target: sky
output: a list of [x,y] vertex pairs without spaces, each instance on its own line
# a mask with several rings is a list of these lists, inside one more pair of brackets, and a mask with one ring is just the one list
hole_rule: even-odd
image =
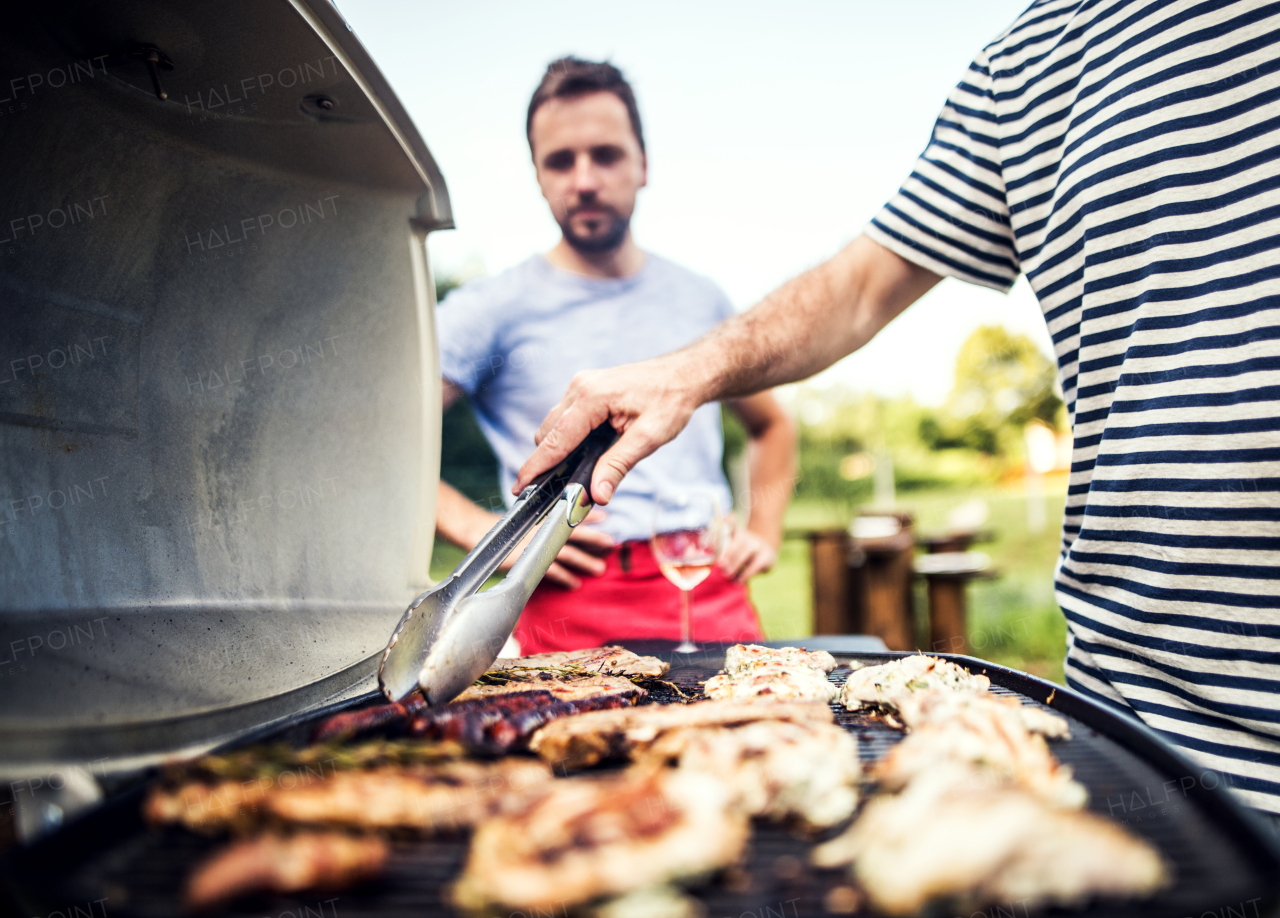
[[[433,234],[428,242],[436,275],[494,274],[554,245],[560,234],[536,185],[524,132],[527,103],[548,62],[565,54],[611,61],[625,72],[639,99],[649,162],[649,186],[642,191],[632,228],[639,245],[715,280],[742,311],[783,282],[828,257],[854,237],[904,180],[928,140],[934,119],[975,53],[1016,19],[1027,0],[869,2],[816,0],[611,3],[407,0],[337,0],[340,10],[390,82],[434,155],[448,184],[457,229]],[[1022,279],[1008,296],[947,279],[888,327],[875,340],[812,381],[939,404],[951,389],[956,352],[969,333],[981,324],[999,324],[1032,337],[1047,355],[1052,349],[1034,296]]]

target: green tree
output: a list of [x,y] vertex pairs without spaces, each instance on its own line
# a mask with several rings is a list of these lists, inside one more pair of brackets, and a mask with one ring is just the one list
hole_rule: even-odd
[[1063,404],[1056,392],[1056,368],[1026,335],[1014,335],[1000,326],[983,326],[973,332],[961,347],[956,363],[954,387],[942,411],[922,419],[919,429],[920,440],[933,450],[968,448],[991,456],[1020,457],[1022,431],[1026,424],[1035,418],[1055,427]]
[[983,326],[974,331],[963,344],[957,358],[954,389],[948,401],[948,409],[958,417],[981,417],[991,428],[1010,425],[1020,429],[1035,418],[1053,426],[1062,403],[1055,390],[1056,368],[1027,335],[1014,335],[1000,326]]
[[[502,507],[502,498],[498,475],[497,459],[479,427],[469,400],[465,396],[458,399],[442,416],[441,465],[441,478],[474,501],[495,510]],[[449,292],[461,285],[461,281],[454,276],[446,275],[435,279],[436,303],[442,302]]]

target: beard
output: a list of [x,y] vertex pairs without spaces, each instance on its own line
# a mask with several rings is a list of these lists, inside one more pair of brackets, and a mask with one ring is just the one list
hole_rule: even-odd
[[607,222],[603,230],[589,237],[585,237],[575,232],[572,225],[572,219],[577,210],[569,210],[559,224],[565,240],[574,250],[582,254],[599,254],[615,250],[622,244],[628,231],[630,219],[609,206],[596,203],[591,205],[593,209],[604,210]]

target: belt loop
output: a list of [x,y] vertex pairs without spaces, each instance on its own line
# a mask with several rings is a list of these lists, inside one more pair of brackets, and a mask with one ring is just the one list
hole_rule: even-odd
[[619,548],[619,562],[620,568],[623,573],[630,573],[632,565],[632,545],[628,542],[624,542]]

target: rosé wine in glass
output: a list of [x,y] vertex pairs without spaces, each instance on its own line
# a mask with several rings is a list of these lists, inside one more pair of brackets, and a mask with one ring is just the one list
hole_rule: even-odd
[[693,640],[692,630],[691,591],[708,577],[722,550],[725,527],[717,502],[709,495],[697,493],[660,495],[656,502],[651,546],[661,571],[681,592],[682,641],[676,650],[681,653],[691,653],[700,650]]

